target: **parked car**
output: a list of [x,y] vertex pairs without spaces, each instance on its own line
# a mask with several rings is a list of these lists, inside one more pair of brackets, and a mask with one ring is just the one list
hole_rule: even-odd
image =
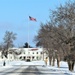
[[28,59],[26,59],[27,62],[31,62],[30,61],[29,57]]

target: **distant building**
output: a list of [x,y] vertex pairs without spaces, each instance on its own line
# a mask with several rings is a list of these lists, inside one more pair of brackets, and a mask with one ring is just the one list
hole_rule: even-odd
[[[43,49],[44,48],[10,48],[8,52],[8,58],[6,59],[11,60],[26,60],[24,61],[28,60],[33,61],[40,60],[44,60],[47,56]],[[4,59],[2,58],[0,58],[0,59]],[[0,54],[1,55],[1,52]],[[2,56],[0,56],[0,57],[1,57]]]
[[42,59],[43,57],[43,52],[42,48],[24,48],[23,50],[22,48],[22,53],[18,56],[20,60],[21,59],[25,60],[30,59],[31,61],[36,60],[44,60]]

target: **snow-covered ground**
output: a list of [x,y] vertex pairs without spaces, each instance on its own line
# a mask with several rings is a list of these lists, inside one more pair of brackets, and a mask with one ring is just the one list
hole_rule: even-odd
[[[52,66],[47,65],[46,67],[45,62],[43,61],[34,61],[30,62],[20,61],[15,60],[17,61],[11,61],[7,60],[5,61],[6,65],[4,67],[3,64],[4,60],[1,60],[0,63],[0,71],[2,71],[8,68],[14,68],[15,65],[16,68],[20,66],[16,66],[18,65],[28,65],[24,67],[27,67],[29,65],[42,65],[42,67],[39,66],[36,67],[39,68],[40,67],[40,71],[42,68],[42,70],[46,70],[45,73],[46,72],[49,73],[47,72],[56,73],[63,73],[69,75],[75,75],[75,68],[74,66],[74,71],[72,72],[69,71],[68,68],[67,62],[61,61],[60,64],[60,68],[57,68],[56,62],[54,67]],[[43,66],[44,64],[45,66]],[[49,70],[47,71],[47,69]]]

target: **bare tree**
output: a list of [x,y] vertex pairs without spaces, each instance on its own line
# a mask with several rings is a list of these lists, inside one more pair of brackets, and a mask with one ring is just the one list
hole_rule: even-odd
[[8,54],[8,49],[13,47],[14,46],[13,42],[16,38],[16,34],[12,33],[14,32],[6,31],[3,39],[4,41],[4,48],[3,53],[5,56],[6,58]]
[[[63,56],[65,56],[68,63],[69,69],[71,72],[74,68],[73,69],[74,65],[75,58],[73,58],[74,56],[73,52],[74,53],[75,53],[74,48],[75,50],[74,45],[73,41],[74,43],[75,41],[75,34],[74,36],[75,32],[75,2],[66,2],[64,6],[61,5],[61,6],[57,8],[58,9],[52,12],[53,16],[52,14],[53,19],[55,22],[55,23],[60,29],[57,30],[57,33],[58,37],[61,41],[61,42],[65,44],[66,48],[64,52],[66,51],[66,55]],[[62,31],[62,28],[59,27],[62,25],[64,27]]]
[[[66,58],[67,62],[68,62],[69,70],[72,71],[73,71],[74,67],[75,57],[74,59],[75,54],[74,56],[75,50],[75,2],[73,2],[69,1],[71,2],[66,2],[65,5],[60,5],[57,9],[52,11],[50,17],[50,22],[45,24],[42,23],[39,31],[37,37],[36,35],[35,40],[37,44],[37,46],[41,46],[47,49],[47,52],[48,50],[50,60],[51,60],[53,56],[54,59],[52,60],[54,61],[56,55],[57,57],[57,63],[59,68],[59,63],[61,59]],[[57,50],[57,51],[54,55],[54,51]],[[51,55],[51,59],[50,57]]]
[[13,54],[15,60],[22,52],[23,52],[21,48],[19,49],[14,48],[16,49],[13,48],[9,48],[9,54]]
[[55,57],[53,45],[54,42],[52,37],[54,36],[52,32],[54,28],[51,24],[52,23],[43,24],[42,22],[41,27],[39,31],[38,36],[35,37],[35,41],[37,41],[37,46],[41,46],[45,48],[48,53],[49,58],[50,62],[50,66],[51,64],[52,58],[53,56],[53,67],[54,65]]

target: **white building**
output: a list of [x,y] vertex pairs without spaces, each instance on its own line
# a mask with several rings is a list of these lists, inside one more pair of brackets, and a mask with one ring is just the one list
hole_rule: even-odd
[[25,60],[30,59],[31,61],[34,60],[43,60],[43,53],[41,48],[25,48],[21,50],[23,51],[22,52],[20,56],[19,54],[19,59],[21,59]]
[[[43,48],[10,48],[8,52],[8,58],[6,59],[11,60],[23,60],[28,61],[26,60],[34,61],[39,60],[43,60],[47,57],[46,53],[43,52]],[[0,58],[0,59],[4,59],[2,58]],[[0,55],[1,57],[1,52]]]

